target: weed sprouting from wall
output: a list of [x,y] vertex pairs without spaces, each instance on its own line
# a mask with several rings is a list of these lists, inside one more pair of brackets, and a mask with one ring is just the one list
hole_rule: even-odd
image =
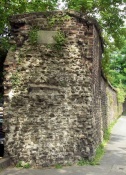
[[36,45],[37,44],[37,40],[38,36],[37,33],[38,29],[36,28],[32,28],[34,29],[30,30],[29,35],[29,40],[32,45]]
[[59,31],[58,30],[56,37],[55,35],[54,39],[56,43],[54,44],[54,48],[57,50],[61,50],[63,45],[66,43],[66,38],[64,33]]
[[12,86],[15,87],[19,85],[20,83],[20,78],[18,74],[18,72],[16,72],[12,74],[11,79]]

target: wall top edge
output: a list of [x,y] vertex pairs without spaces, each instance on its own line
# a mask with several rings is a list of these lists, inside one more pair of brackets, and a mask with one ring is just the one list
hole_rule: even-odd
[[103,69],[101,72],[101,76],[109,86],[111,89],[117,93],[117,89],[114,87],[112,85],[106,77],[104,73],[103,74]]
[[77,12],[73,10],[66,10],[62,11],[56,10],[58,11],[54,11],[38,12],[27,13],[21,14],[17,14],[9,17],[9,19],[10,25],[15,24],[22,23],[26,23],[27,25],[27,21],[37,18],[38,18],[42,16],[46,18],[47,17],[54,15],[70,15],[68,16],[73,17],[79,19],[81,23],[86,23],[86,25],[91,25],[95,26],[96,29],[99,35],[99,36],[101,43],[103,53],[104,51],[104,41],[102,37],[102,32],[100,26],[98,22],[94,17],[88,16],[86,14]]

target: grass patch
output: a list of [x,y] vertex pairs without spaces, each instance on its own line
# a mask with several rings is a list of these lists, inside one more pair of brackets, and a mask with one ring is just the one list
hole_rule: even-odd
[[23,161],[19,161],[16,165],[17,168],[22,168],[20,167],[25,168],[27,169],[31,167],[31,165],[30,164],[26,162],[26,163]]
[[57,169],[61,169],[63,166],[60,164],[56,164],[55,167]]
[[111,133],[111,132],[115,124],[117,123],[118,119],[120,116],[116,119],[116,120],[109,125],[108,129],[105,130],[103,138],[103,143],[105,146],[110,139]]
[[80,166],[87,165],[99,165],[100,163],[100,161],[103,156],[105,152],[105,147],[107,143],[110,139],[111,133],[113,127],[116,123],[118,119],[117,119],[109,125],[108,129],[105,130],[103,138],[103,142],[100,144],[96,150],[96,154],[94,158],[91,160],[85,160],[83,159],[78,162],[79,167]]

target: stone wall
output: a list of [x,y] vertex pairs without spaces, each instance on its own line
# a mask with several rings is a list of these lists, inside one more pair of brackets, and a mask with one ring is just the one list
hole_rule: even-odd
[[124,113],[126,110],[126,101],[124,101],[123,108]]
[[95,123],[96,126],[94,131],[95,135],[94,138],[96,139],[96,143],[95,148],[96,148],[98,144],[102,141],[101,124],[101,107],[100,109],[101,97],[100,89],[101,83],[100,79],[101,77],[101,63],[102,53],[103,49],[102,51],[101,46],[102,45],[101,40],[99,38],[99,34],[96,29],[94,29],[94,33],[93,50],[93,58],[92,67],[93,65],[92,77],[93,85],[92,83],[93,95],[92,102],[93,110],[92,108],[93,112],[93,115]]
[[107,128],[108,128],[110,124],[116,120],[122,113],[123,111],[122,104],[120,103],[118,103],[117,92],[111,85],[103,75],[101,77],[101,110],[102,124],[102,128],[103,134],[106,129]]
[[11,41],[12,47],[8,53],[4,65],[5,76],[4,85],[5,89],[4,96],[4,125],[6,134],[5,141],[5,150],[15,163],[22,160],[38,166],[49,166],[57,164],[65,164],[78,161],[83,158],[90,159],[95,155],[95,151],[98,145],[102,140],[103,136],[103,132],[111,121],[116,117],[114,113],[109,118],[110,112],[107,108],[112,105],[116,105],[115,109],[108,108],[113,111],[117,110],[117,101],[112,101],[108,98],[112,95],[113,99],[116,98],[116,93],[109,86],[105,80],[101,77],[101,60],[103,49],[102,40],[97,22],[93,18],[88,18],[72,11],[70,12],[51,12],[17,15],[10,18],[10,23],[12,27],[12,31],[13,37]]

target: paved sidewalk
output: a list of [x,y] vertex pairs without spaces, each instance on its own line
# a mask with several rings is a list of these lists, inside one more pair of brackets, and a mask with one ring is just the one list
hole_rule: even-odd
[[126,116],[122,116],[118,121],[118,122],[113,129],[110,142],[108,144],[106,148],[106,152],[99,166],[81,166],[83,167],[77,166],[65,167],[61,169],[52,169],[54,168],[48,169],[23,169],[13,168],[9,168],[1,172],[0,175],[126,175]]

